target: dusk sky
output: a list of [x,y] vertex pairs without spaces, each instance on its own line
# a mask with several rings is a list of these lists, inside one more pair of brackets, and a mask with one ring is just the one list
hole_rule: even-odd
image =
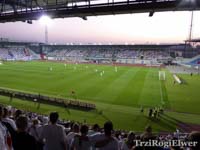
[[[80,43],[84,44],[89,43],[102,43],[109,44],[107,43],[120,44],[126,44],[151,43],[179,43],[183,41],[188,38],[190,26],[191,12],[165,12],[161,13],[155,13],[153,17],[148,17],[148,13],[140,14],[119,15],[111,16],[106,16],[88,17],[87,21],[78,18],[54,19],[48,27],[49,37],[49,43]],[[14,40],[25,41],[29,41],[44,42],[44,34],[45,28],[43,24],[39,21],[34,21],[33,24],[29,24],[21,22],[9,23],[0,24],[0,37],[7,38]],[[193,37],[196,38],[200,38],[200,11],[194,12]]]

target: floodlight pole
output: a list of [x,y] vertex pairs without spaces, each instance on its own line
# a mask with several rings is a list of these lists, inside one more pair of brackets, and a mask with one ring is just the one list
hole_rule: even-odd
[[48,27],[46,23],[45,26],[45,44],[48,44]]
[[192,38],[192,34],[193,28],[193,12],[192,10],[191,19],[190,27],[189,36],[189,42]]

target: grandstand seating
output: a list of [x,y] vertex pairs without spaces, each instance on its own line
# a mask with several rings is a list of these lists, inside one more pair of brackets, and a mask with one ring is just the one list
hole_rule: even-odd
[[200,55],[198,55],[194,57],[187,62],[187,64],[194,65],[200,65]]
[[36,54],[32,51],[31,50],[24,47],[13,47],[11,48],[0,48],[0,59],[5,60],[28,60],[39,59],[39,55]]
[[[154,61],[155,63],[157,59],[163,59],[170,58],[170,56],[168,52],[162,51],[157,51],[159,50],[154,51],[150,51],[132,50],[124,50],[120,49],[116,50],[105,50],[107,49],[102,50],[98,49],[89,50],[75,50],[64,49],[60,50],[55,50],[51,52],[48,53],[47,56],[50,57],[55,60],[59,60],[59,58],[63,58],[65,60],[67,59],[74,60],[78,59],[79,61],[82,60],[86,59],[93,60],[116,60],[116,62],[129,63],[127,62],[134,63],[137,61],[126,61],[126,59],[139,60],[156,60]],[[120,61],[122,59],[125,61]]]
[[[131,49],[130,49],[123,47],[110,47],[108,46],[104,48],[103,46],[90,47],[85,45],[84,47],[74,45],[76,46],[64,46],[61,48],[57,48],[53,49],[53,47],[49,49],[51,50],[46,50],[45,54],[49,60],[61,60],[77,62],[96,62],[96,61],[100,63],[109,62],[113,61],[117,63],[140,64],[145,64],[150,65],[155,64],[155,65],[163,63],[168,62],[168,60],[172,60],[172,57],[176,57],[176,55],[175,55],[171,57],[174,53],[181,53],[181,56],[183,56],[182,53],[183,53],[182,49],[180,50],[173,49],[173,45],[170,50],[168,49],[163,49],[161,50],[157,49],[153,50],[153,48],[150,50],[143,50],[139,48]],[[6,48],[0,48],[0,59],[7,60],[27,60],[40,59],[39,53],[40,53],[38,49],[36,54],[31,48],[24,46],[10,46]],[[197,59],[192,59],[185,61],[186,63],[191,65],[198,64],[200,63],[199,56],[198,58],[194,57]]]

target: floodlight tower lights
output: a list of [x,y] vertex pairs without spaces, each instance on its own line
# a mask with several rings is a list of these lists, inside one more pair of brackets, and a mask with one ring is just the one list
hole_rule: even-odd
[[45,43],[48,44],[48,26],[51,22],[52,21],[50,17],[45,15],[43,15],[43,17],[42,15],[40,19],[39,19],[42,25],[43,24],[45,27]]

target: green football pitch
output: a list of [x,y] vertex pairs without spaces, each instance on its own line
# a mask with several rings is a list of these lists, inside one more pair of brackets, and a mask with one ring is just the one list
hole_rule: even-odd
[[[95,123],[103,124],[107,120],[112,120],[116,128],[126,129],[140,131],[149,123],[153,126],[155,131],[171,131],[178,127],[178,123],[187,123],[200,124],[200,112],[199,108],[200,104],[200,75],[178,75],[185,81],[182,85],[177,84],[173,84],[173,78],[171,73],[167,69],[162,69],[166,74],[166,81],[160,81],[158,76],[159,68],[130,67],[105,65],[79,64],[68,64],[48,62],[6,62],[2,65],[0,65],[0,87],[35,93],[39,93],[56,97],[73,98],[75,97],[71,96],[71,91],[75,91],[75,96],[78,100],[95,103],[97,107],[96,111],[87,112],[71,109],[67,110],[54,106],[46,105],[42,104],[39,111],[33,103],[15,99],[11,102],[5,97],[0,97],[0,102],[4,104],[10,105],[27,110],[34,111],[41,113],[47,114],[51,111],[55,110],[59,112],[61,117],[67,119],[79,121],[85,121],[90,124]],[[158,119],[148,119],[148,109],[155,107],[162,107],[166,110],[164,115]],[[144,114],[139,111],[141,107],[145,108]]]

